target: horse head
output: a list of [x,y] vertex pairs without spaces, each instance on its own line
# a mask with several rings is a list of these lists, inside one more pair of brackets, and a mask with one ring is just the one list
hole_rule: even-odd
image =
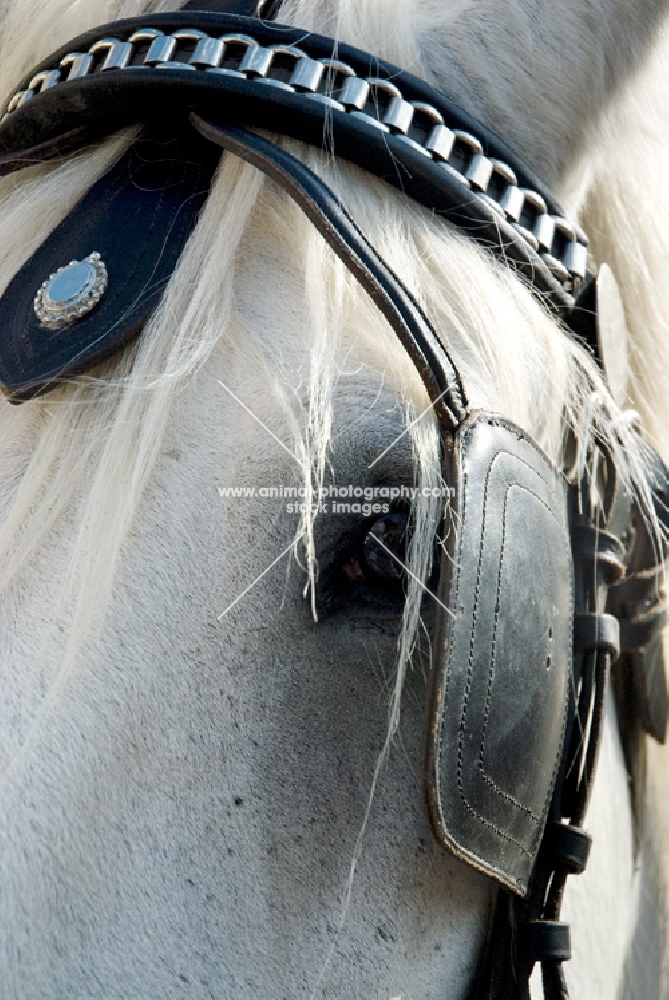
[[661,788],[667,698],[661,640],[667,487],[665,309],[659,272],[667,239],[661,106],[664,4],[609,0],[596,15],[573,1],[557,13],[536,3],[324,2],[125,2],[57,0],[29,17],[24,0],[12,0],[0,14],[0,80],[5,100],[0,128],[0,376],[7,399],[0,408],[1,611],[4,995],[155,995],[523,998],[542,995],[572,996],[660,995],[664,953]]

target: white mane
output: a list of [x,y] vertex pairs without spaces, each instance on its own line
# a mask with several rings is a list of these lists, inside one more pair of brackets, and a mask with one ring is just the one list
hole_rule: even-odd
[[[68,637],[60,678],[73,668],[82,647],[101,627],[123,555],[132,540],[133,523],[183,393],[196,392],[210,357],[223,351],[233,359],[237,381],[261,370],[267,389],[266,407],[279,408],[289,446],[299,456],[304,483],[318,485],[327,471],[335,395],[353,345],[365,377],[397,386],[408,420],[428,404],[424,389],[408,358],[372,305],[290,200],[233,157],[225,157],[201,218],[158,309],[135,346],[88,377],[19,408],[0,404],[0,448],[13,458],[0,483],[0,597],[19,594],[26,576],[47,558],[54,538],[68,541],[60,594],[48,615],[51,629],[65,621]],[[600,65],[583,116],[597,132],[567,140],[575,98],[555,99],[555,119],[540,136],[515,116],[515,95],[528,68],[503,60],[491,70],[485,47],[472,44],[482,5],[469,2],[386,0],[287,0],[281,19],[364,47],[449,90],[476,114],[487,116],[522,156],[527,156],[589,233],[595,259],[611,263],[619,279],[631,334],[630,406],[640,412],[653,444],[669,459],[669,306],[663,277],[669,255],[669,139],[664,86],[657,86],[669,43],[663,34],[643,71],[612,96]],[[643,498],[647,492],[635,443],[590,354],[568,337],[520,279],[442,221],[343,161],[335,163],[295,142],[289,146],[330,183],[379,252],[419,299],[459,365],[472,406],[498,411],[528,430],[559,465],[567,432],[599,435],[615,451],[621,474]],[[117,137],[58,166],[34,167],[0,182],[0,291],[86,189],[119,154],[128,137]],[[16,0],[3,5],[0,24],[0,93],[5,96],[29,68],[69,38],[105,20],[180,7],[170,0],[54,0],[42,5]],[[419,579],[427,578],[440,502],[418,498],[409,566]],[[404,616],[389,737],[396,729],[402,683],[420,624],[420,588],[412,583]],[[411,430],[419,485],[441,482],[436,425],[428,417]],[[505,32],[532,31],[526,4],[517,0],[500,11],[487,3],[489,34],[503,53]],[[303,515],[295,554],[307,570],[312,601],[317,585],[312,515]],[[650,801],[654,809],[664,800],[664,752],[653,748]],[[261,296],[264,258],[284,261],[283,284]],[[293,338],[278,341],[269,334],[276,305],[291,312]],[[669,819],[653,817],[649,828],[659,843],[669,844]],[[576,22],[582,3],[560,4],[561,16]],[[558,77],[558,58],[541,72]],[[453,58],[446,60],[441,48],[448,37]]]

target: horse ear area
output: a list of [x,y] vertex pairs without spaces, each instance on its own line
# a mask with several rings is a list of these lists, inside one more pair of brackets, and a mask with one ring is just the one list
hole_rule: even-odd
[[[0,301],[0,384],[11,402],[17,403],[38,395],[108,359],[137,337],[160,299],[208,195],[212,178],[220,160],[220,150],[186,126],[179,131],[173,123],[146,131],[101,179],[91,188],[12,279]],[[45,324],[38,294],[69,264],[86,260],[97,253],[109,278],[102,296],[87,299],[77,314],[59,324]]]

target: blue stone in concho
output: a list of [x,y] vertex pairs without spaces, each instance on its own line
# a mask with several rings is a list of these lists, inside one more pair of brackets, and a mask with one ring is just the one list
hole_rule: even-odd
[[94,284],[96,279],[96,271],[92,264],[84,261],[71,265],[51,278],[47,286],[45,298],[49,304],[62,307],[71,303],[73,304],[82,299]]
[[74,322],[91,312],[105,294],[108,281],[108,273],[99,253],[95,251],[82,261],[73,260],[67,265],[60,268],[42,283],[34,298],[34,312],[41,325],[52,330],[57,330]]

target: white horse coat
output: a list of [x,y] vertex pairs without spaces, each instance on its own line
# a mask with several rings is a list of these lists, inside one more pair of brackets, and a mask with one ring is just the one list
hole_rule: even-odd
[[[428,401],[417,374],[381,318],[285,195],[229,156],[160,308],[136,345],[89,379],[19,407],[0,406],[0,997],[330,997],[464,1000],[484,947],[495,887],[435,843],[422,810],[418,775],[428,637],[420,622],[421,587],[410,583],[406,612],[396,594],[373,585],[341,594],[337,568],[359,551],[361,518],[291,514],[277,498],[225,498],[225,487],[299,485],[312,480],[371,486],[389,482],[441,486],[435,426],[429,414],[393,444]],[[663,2],[510,0],[502,5],[485,0],[287,0],[281,19],[368,48],[438,85],[514,147],[590,233],[594,256],[616,268],[631,330],[629,404],[640,411],[651,440],[668,459],[669,312],[661,281],[669,243],[664,59],[668,51]],[[608,432],[589,386],[607,394],[594,366],[514,275],[429,213],[345,163],[328,164],[295,143],[293,148],[331,182],[380,252],[420,299],[460,366],[473,405],[499,411],[522,426],[559,462],[565,420],[581,430],[587,413]],[[669,831],[659,809],[667,769],[661,750],[651,755],[648,814],[640,857],[634,857],[628,787],[611,710],[587,826],[595,841],[589,870],[567,890],[574,956],[566,971],[574,1000],[666,996],[663,857]],[[56,166],[34,167],[0,183],[0,289],[119,151],[122,137]],[[36,9],[25,0],[5,0],[0,9],[0,88],[5,96],[30,67],[70,37],[105,20],[180,6],[166,0],[54,0]],[[420,580],[427,574],[438,500],[417,502],[417,538],[408,562]],[[385,765],[378,769],[398,667],[404,680],[400,724]]]

